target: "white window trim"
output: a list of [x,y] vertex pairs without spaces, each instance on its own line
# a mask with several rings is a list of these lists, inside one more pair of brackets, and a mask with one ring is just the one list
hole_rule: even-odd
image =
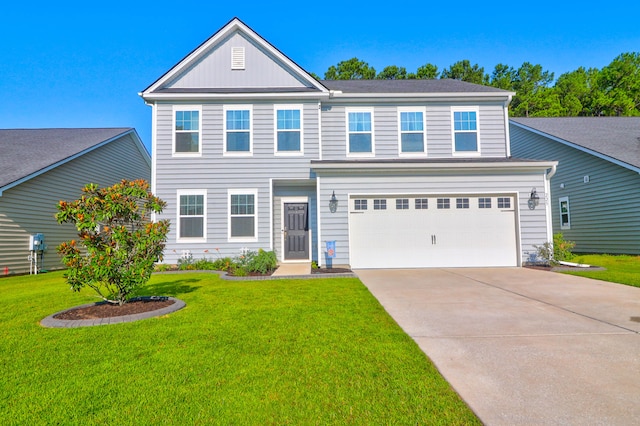
[[[258,190],[254,188],[247,188],[245,189],[242,188],[238,189],[228,189],[227,194],[227,214],[228,242],[258,242],[258,204],[259,206],[258,197]],[[231,195],[254,195],[254,237],[231,237]]]
[[[202,131],[202,105],[173,105],[172,112],[172,156],[177,157],[198,157],[202,156],[202,148],[203,144]],[[198,144],[198,152],[176,152],[176,111],[198,111],[199,115]]]
[[[241,157],[253,155],[253,137],[254,133],[253,128],[253,118],[254,114],[253,109],[253,105],[249,104],[235,104],[231,105],[223,105],[223,156],[239,156]],[[249,117],[249,151],[227,151],[227,122],[226,113],[231,110],[248,110],[250,114]]]
[[[274,106],[274,155],[279,156],[304,156],[304,110],[302,104],[278,104]],[[300,151],[278,151],[278,133],[277,114],[278,110],[300,110]]]
[[[426,107],[398,107],[397,112],[398,143],[398,150],[399,156],[404,157],[426,156],[427,155],[426,114]],[[401,138],[403,132],[401,128],[401,112],[418,112],[422,113],[423,119],[423,151],[411,152],[403,152],[402,149],[402,136]],[[416,132],[407,132],[410,133],[418,133]]]
[[[451,107],[451,132],[452,153],[454,156],[471,157],[476,157],[481,155],[481,138],[480,117],[479,108],[471,106],[467,107],[457,106],[459,107]],[[455,133],[456,135],[454,115],[455,112],[476,112],[476,129],[475,131],[477,139],[477,151],[456,151],[455,146]]]
[[[192,189],[190,190],[177,190],[176,203],[176,242],[180,243],[207,242],[207,189]],[[203,195],[203,237],[188,237],[186,238],[180,237],[180,197],[183,195]]]
[[[374,108],[345,108],[345,128],[346,132],[345,143],[346,157],[375,157],[375,127]],[[351,153],[349,149],[349,136],[351,132],[349,130],[349,113],[356,113],[359,112],[363,112],[370,113],[371,119],[371,152],[357,152]]]
[[[563,197],[559,197],[558,201],[559,215],[559,219],[560,229],[563,230],[567,230],[571,229],[571,211],[570,206],[569,199],[568,195]],[[567,206],[568,225],[563,225],[562,220],[562,202],[566,202]]]

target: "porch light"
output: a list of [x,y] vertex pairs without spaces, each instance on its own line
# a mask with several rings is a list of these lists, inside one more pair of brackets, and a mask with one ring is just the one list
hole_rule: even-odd
[[529,200],[528,201],[528,205],[529,209],[534,210],[539,204],[539,197],[537,193],[535,186],[531,191]]
[[331,213],[335,213],[337,209],[338,203],[338,201],[335,195],[335,191],[333,191],[329,204],[329,208]]

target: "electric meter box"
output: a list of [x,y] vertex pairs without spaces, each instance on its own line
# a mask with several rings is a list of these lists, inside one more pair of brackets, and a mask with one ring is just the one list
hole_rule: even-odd
[[42,251],[45,249],[44,240],[44,235],[41,233],[35,233],[37,234],[30,235],[30,250],[33,251]]

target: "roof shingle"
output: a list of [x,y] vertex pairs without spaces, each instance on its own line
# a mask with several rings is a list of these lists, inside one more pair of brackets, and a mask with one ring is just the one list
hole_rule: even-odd
[[51,128],[49,129],[0,129],[0,188],[12,183],[102,143],[132,130],[132,128],[77,128],[71,129]]

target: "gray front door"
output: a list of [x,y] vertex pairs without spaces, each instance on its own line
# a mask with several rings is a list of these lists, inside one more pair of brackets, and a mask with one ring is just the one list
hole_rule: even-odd
[[301,259],[309,259],[309,238],[308,215],[308,203],[284,203],[284,260]]

